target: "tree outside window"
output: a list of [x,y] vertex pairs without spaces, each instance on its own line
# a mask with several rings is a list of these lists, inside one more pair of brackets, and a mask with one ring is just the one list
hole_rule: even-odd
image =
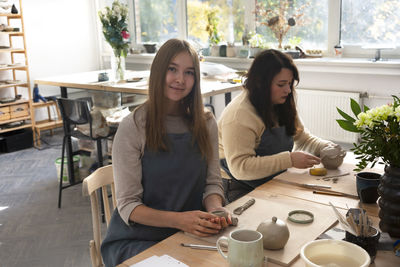
[[187,0],[187,15],[188,39],[193,40],[199,43],[204,47],[208,46],[209,40],[209,36],[207,30],[207,14],[212,10],[218,10],[218,26],[217,30],[221,39],[220,42],[240,42],[241,40],[244,28],[244,20],[245,0],[211,0],[207,1],[195,0]]
[[342,43],[345,45],[365,45],[386,46],[390,44],[396,45],[400,44],[400,0],[372,0],[368,1],[360,0],[342,0],[342,16],[341,35]]
[[161,43],[171,38],[175,38],[178,36],[176,11],[177,9],[177,4],[175,0],[134,0],[135,6],[136,40],[137,43],[155,42]]
[[[206,30],[207,22],[205,10],[215,7],[220,8],[218,32],[223,43],[241,43],[243,33],[246,26],[248,32],[254,32],[262,35],[266,41],[268,46],[277,48],[279,44],[273,31],[267,26],[255,22],[264,19],[255,15],[255,5],[262,4],[267,8],[271,8],[283,2],[287,3],[288,7],[287,11],[284,15],[286,22],[293,16],[293,12],[303,5],[309,5],[303,11],[302,18],[304,22],[292,25],[282,39],[282,46],[297,44],[306,49],[330,50],[332,43],[340,40],[345,47],[352,46],[380,45],[384,46],[390,44],[397,47],[400,42],[400,17],[398,13],[400,6],[400,0],[372,0],[368,1],[360,0],[188,0],[184,1],[170,0],[120,0],[131,3],[132,8],[130,20],[136,43],[156,42],[161,43],[168,39],[180,36],[184,36],[203,47],[207,47],[209,43],[209,37]],[[97,0],[101,3],[107,3],[113,0]],[[342,10],[338,10],[339,2],[342,2]],[[182,8],[187,10],[178,13]],[[361,50],[355,53],[363,54]]]
[[256,6],[256,32],[262,34],[271,47],[280,48],[286,45],[297,43],[306,48],[313,48],[324,49],[326,48],[328,32],[328,7],[327,0],[258,0]]

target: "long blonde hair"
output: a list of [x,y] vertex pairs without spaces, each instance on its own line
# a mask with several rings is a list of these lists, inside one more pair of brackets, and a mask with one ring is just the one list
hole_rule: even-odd
[[176,55],[182,52],[188,52],[193,61],[195,75],[195,79],[193,87],[191,91],[185,98],[181,100],[181,105],[190,130],[193,136],[193,145],[196,141],[201,153],[204,158],[209,158],[212,152],[211,147],[209,133],[206,124],[207,117],[203,106],[200,85],[200,72],[199,61],[197,53],[187,41],[178,39],[170,39],[161,46],[152,63],[149,81],[149,98],[147,102],[146,137],[146,147],[154,151],[167,151],[168,147],[165,142],[166,130],[164,124],[164,93],[166,74],[170,63]]

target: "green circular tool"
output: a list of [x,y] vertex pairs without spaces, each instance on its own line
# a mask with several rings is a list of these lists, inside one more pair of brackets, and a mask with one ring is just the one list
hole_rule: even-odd
[[305,224],[313,222],[314,218],[313,212],[312,214],[311,212],[304,210],[294,210],[288,213],[288,220],[295,223]]

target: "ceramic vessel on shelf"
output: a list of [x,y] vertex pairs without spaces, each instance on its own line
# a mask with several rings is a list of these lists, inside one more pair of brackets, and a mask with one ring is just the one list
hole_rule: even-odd
[[218,57],[220,54],[220,47],[217,45],[212,45],[211,47],[210,54],[211,56]]
[[379,215],[380,221],[379,226],[382,232],[387,232],[392,237],[400,238],[400,168],[390,166],[386,166],[385,171],[381,178],[380,183],[378,187],[378,193],[380,196],[378,203],[380,208]]
[[285,222],[281,220],[274,216],[270,219],[264,221],[260,223],[257,229],[263,236],[263,245],[265,249],[270,249],[275,250],[283,248],[286,244],[288,240],[290,235],[289,230]]

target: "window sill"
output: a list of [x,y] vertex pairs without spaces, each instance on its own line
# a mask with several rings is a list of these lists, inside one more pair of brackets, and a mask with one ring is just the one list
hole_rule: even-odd
[[[321,57],[323,58],[295,59],[294,61],[300,71],[308,72],[325,73],[363,74],[382,75],[395,76],[400,76],[400,59],[391,59],[384,61],[373,62],[369,59],[363,58],[339,58]],[[244,58],[213,57],[205,57],[205,61],[223,64],[229,67],[237,69],[248,69],[252,63],[252,59]],[[155,54],[137,54],[135,55],[128,55],[126,62],[130,64],[140,64],[151,65]]]
[[396,76],[400,75],[400,59],[390,59],[385,61],[381,61],[373,62],[372,60],[364,58],[339,58],[321,57],[323,58],[303,59],[296,59],[295,62],[299,69],[299,70],[311,72],[338,73],[364,74],[385,75]]

